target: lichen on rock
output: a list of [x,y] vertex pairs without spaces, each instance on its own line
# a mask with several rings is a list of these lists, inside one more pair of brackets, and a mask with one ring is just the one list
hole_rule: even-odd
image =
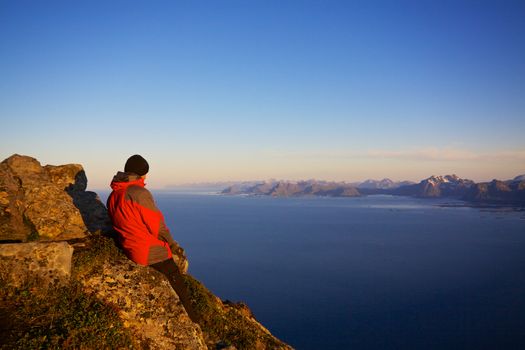
[[191,321],[179,300],[177,295],[163,275],[151,268],[137,265],[122,255],[110,263],[105,263],[99,273],[90,275],[82,279],[82,284],[88,292],[92,292],[98,297],[106,302],[116,305],[125,327],[133,333],[140,347],[147,348],[147,344],[153,345],[152,348],[159,349],[176,349],[199,350],[207,349],[202,332],[199,326]]
[[47,243],[0,244],[0,278],[4,283],[8,283],[15,287],[19,287],[27,283],[29,279],[33,279],[37,278],[40,283],[40,287],[56,286],[60,284],[67,284],[71,273],[71,260],[73,252],[73,248],[67,242],[51,242]]

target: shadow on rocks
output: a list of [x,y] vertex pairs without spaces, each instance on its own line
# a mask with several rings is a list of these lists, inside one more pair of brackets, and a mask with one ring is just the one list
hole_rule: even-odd
[[75,176],[75,182],[67,186],[65,190],[72,199],[74,204],[78,209],[87,228],[92,233],[97,232],[97,231],[111,235],[111,226],[106,207],[101,201],[97,193],[89,191],[86,191],[87,185],[87,178],[84,170],[80,170]]

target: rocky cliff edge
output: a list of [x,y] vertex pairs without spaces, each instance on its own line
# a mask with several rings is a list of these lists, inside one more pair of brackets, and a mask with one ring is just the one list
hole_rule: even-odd
[[0,265],[0,348],[123,348],[148,349],[290,349],[259,323],[245,304],[220,300],[190,275],[185,275],[185,282],[190,293],[191,301],[201,320],[198,324],[191,322],[177,295],[163,275],[150,268],[137,265],[126,258],[115,244],[105,208],[95,193],[86,191],[87,178],[81,165],[75,164],[56,166],[43,166],[34,158],[14,154],[0,163]]

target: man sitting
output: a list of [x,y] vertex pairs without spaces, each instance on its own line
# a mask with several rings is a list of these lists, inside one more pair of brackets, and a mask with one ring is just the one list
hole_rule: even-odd
[[119,240],[126,256],[137,264],[150,266],[164,274],[178,295],[192,321],[197,322],[197,318],[192,308],[182,274],[186,272],[187,262],[183,249],[174,241],[165,223],[162,212],[157,208],[152,195],[145,187],[144,181],[149,170],[149,166],[146,160],[140,155],[132,155],[126,162],[123,172],[117,172],[111,183],[112,191],[107,201],[107,206],[113,227],[117,231]]

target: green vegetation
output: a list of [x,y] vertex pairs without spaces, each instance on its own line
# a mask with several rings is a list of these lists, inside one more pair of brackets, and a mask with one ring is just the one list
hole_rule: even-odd
[[18,288],[10,287],[3,284],[0,293],[1,308],[0,313],[0,328],[6,333],[2,335],[2,349],[50,349],[61,348],[68,349],[91,348],[110,348],[114,349],[135,347],[131,336],[122,323],[115,308],[100,301],[93,295],[85,293],[77,282],[57,288],[51,288],[42,293],[38,287],[38,280]]
[[122,252],[115,244],[113,239],[99,232],[89,237],[88,239],[83,241],[86,247],[80,248],[75,248],[75,252],[73,256],[73,265],[72,272],[74,277],[78,279],[84,276],[91,275],[100,271],[104,263],[108,262],[117,257],[122,256]]
[[238,349],[249,349],[266,348],[275,349],[280,348],[284,345],[268,334],[262,331],[239,310],[234,306],[225,305],[204,286],[198,281],[189,275],[185,275],[185,283],[188,289],[193,308],[198,315],[200,320],[200,325],[207,338],[208,347],[214,349],[217,342],[221,342],[224,346],[233,345]]

